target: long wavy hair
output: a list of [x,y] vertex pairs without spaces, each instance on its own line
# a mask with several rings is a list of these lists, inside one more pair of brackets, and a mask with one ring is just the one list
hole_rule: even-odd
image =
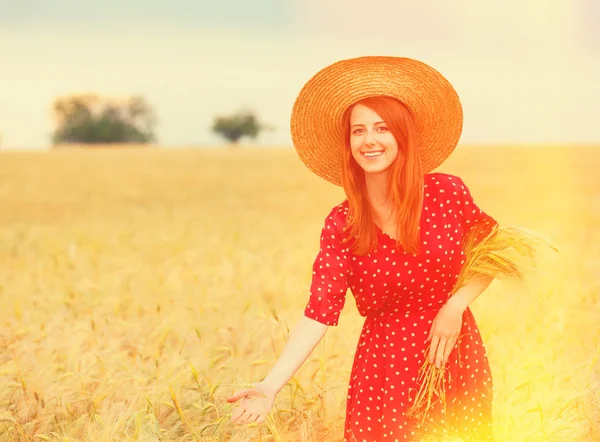
[[407,253],[416,254],[419,250],[420,235],[419,229],[423,200],[424,174],[416,145],[416,130],[410,109],[399,100],[384,95],[361,100],[350,106],[343,115],[345,142],[342,148],[343,167],[341,172],[342,184],[349,203],[348,221],[345,227],[346,236],[343,241],[350,244],[354,253],[358,255],[368,254],[377,247],[378,229],[375,223],[373,210],[368,198],[365,180],[365,173],[353,157],[350,145],[350,117],[353,107],[357,104],[363,104],[378,114],[385,122],[398,143],[398,156],[390,167],[387,179],[387,201],[391,202],[397,221],[396,245],[397,249],[403,248]]

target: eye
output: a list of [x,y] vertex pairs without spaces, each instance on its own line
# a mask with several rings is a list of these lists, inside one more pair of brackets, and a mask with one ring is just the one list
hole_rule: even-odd
[[355,135],[360,135],[358,134],[362,133],[363,129],[361,128],[357,128],[359,129],[355,129],[352,133]]
[[388,131],[388,128],[384,126],[381,126],[376,129],[380,132],[384,132]]

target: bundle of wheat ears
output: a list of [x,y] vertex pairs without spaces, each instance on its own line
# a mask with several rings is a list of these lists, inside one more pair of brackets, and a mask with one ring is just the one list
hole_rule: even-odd
[[[450,297],[469,280],[475,276],[485,275],[517,283],[524,283],[524,276],[528,270],[535,270],[534,258],[538,247],[544,245],[555,251],[559,250],[547,240],[520,227],[500,228],[497,224],[486,235],[489,225],[482,224],[476,225],[465,236],[463,242],[463,248],[465,255],[465,262],[455,285],[449,296]],[[420,387],[415,397],[413,404],[407,411],[407,416],[415,417],[424,421],[428,412],[436,402],[441,401],[445,409],[446,404],[445,389],[445,366],[437,367],[426,359],[421,369],[418,380]]]

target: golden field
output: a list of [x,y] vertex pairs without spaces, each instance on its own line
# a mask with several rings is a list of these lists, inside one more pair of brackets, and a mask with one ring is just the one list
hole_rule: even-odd
[[[318,251],[321,226],[330,209],[343,200],[343,192],[309,172],[291,149],[62,149],[49,152],[0,152],[0,240],[2,255],[0,270],[0,441],[337,441],[342,437],[346,386],[362,322],[350,293],[339,326],[329,330],[324,340],[278,397],[272,417],[260,426],[232,427],[225,398],[244,383],[258,381],[268,372],[307,302],[313,260]],[[438,170],[462,176],[480,207],[506,226],[519,225],[544,235],[560,248],[560,254],[540,253],[539,272],[529,277],[527,290],[497,280],[471,306],[486,343],[494,377],[496,441],[600,441],[600,148],[530,147],[462,147]]]

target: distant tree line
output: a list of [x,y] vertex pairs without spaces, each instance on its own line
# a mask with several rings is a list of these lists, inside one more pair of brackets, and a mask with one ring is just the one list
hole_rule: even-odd
[[122,100],[112,100],[93,95],[74,95],[69,97],[59,98],[54,103],[53,108],[56,125],[56,129],[53,135],[53,144],[68,144],[72,143],[93,144],[133,143],[146,144],[155,140],[154,130],[156,123],[154,111],[143,97],[133,97]]
[[[143,97],[137,96],[119,100],[105,98],[92,94],[81,94],[57,98],[52,108],[56,126],[52,137],[53,145],[68,144],[86,144],[90,145],[105,144],[147,144],[155,141],[156,114],[153,108]],[[250,110],[241,110],[232,114],[215,116],[212,126],[212,131],[235,145],[244,137],[255,139],[261,131],[273,129],[271,127],[258,121],[256,114]]]

